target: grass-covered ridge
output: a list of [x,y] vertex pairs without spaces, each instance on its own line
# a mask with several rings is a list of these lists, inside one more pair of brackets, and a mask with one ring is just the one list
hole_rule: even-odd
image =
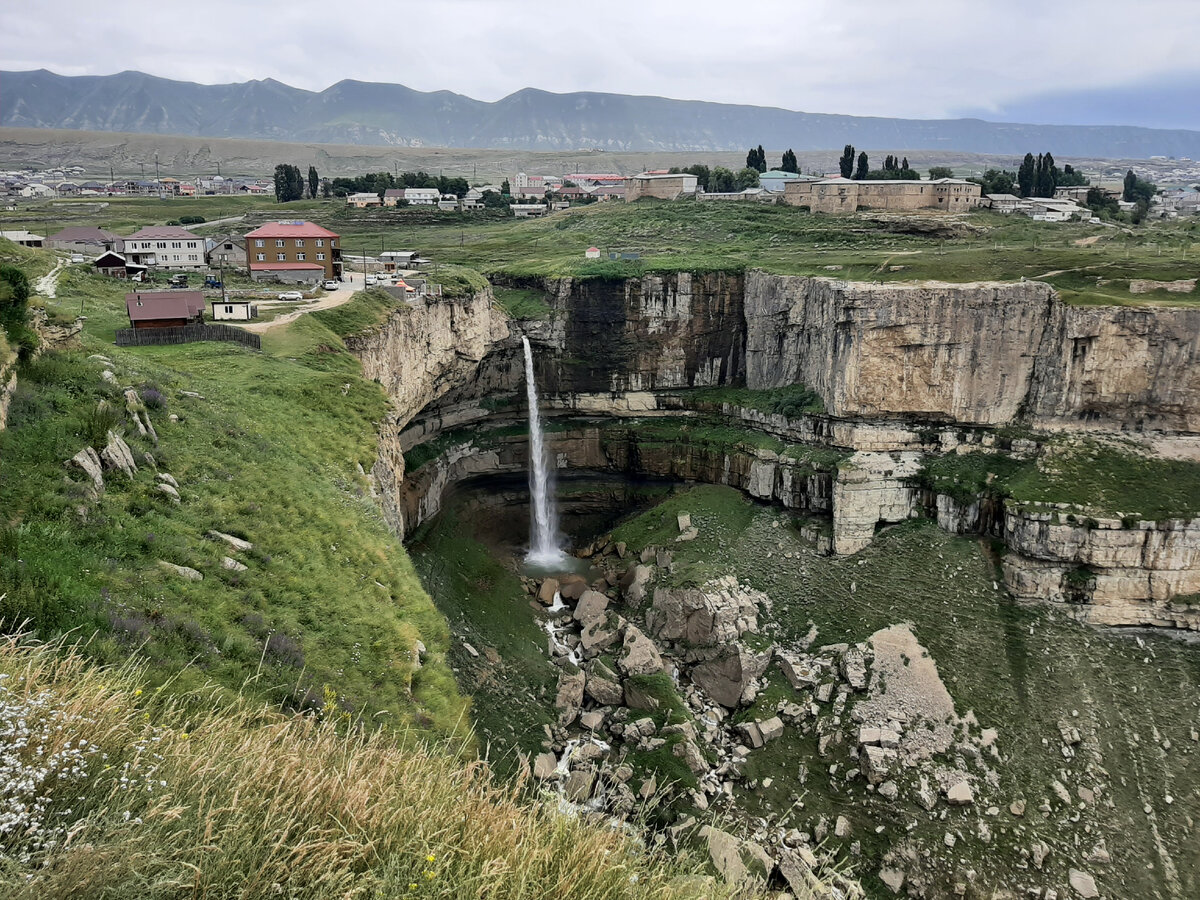
[[5,797],[30,803],[18,828],[0,833],[0,887],[6,897],[155,898],[190,896],[258,898],[543,898],[659,900],[729,896],[708,879],[694,877],[694,863],[642,850],[620,831],[560,813],[555,802],[526,802],[519,787],[498,784],[485,763],[462,765],[453,749],[423,743],[410,734],[401,742],[380,731],[349,728],[334,708],[321,717],[279,715],[244,698],[215,701],[204,691],[174,698],[148,687],[137,664],[97,669],[76,652],[8,636],[0,641],[0,721],[25,739],[6,756]]
[[[344,327],[355,311],[312,314],[269,334],[264,353],[222,343],[119,349],[107,339],[124,314],[119,285],[72,271],[51,310],[76,310],[83,296],[88,316],[81,349],[52,353],[23,368],[0,447],[0,613],[9,624],[25,620],[43,637],[68,629],[97,634],[88,651],[106,662],[140,651],[152,664],[148,676],[185,687],[209,680],[235,690],[250,678],[253,692],[269,700],[312,709],[330,702],[381,724],[423,723],[447,733],[464,724],[465,705],[445,660],[449,632],[370,496],[365,470],[375,461],[378,422],[386,415],[387,400],[380,386],[367,382],[331,327]],[[98,502],[64,483],[64,463],[87,444],[103,448],[109,426],[124,434],[140,467],[133,480],[111,472]],[[121,391],[128,386],[145,399],[160,441],[138,437]],[[179,482],[179,505],[160,492],[145,453]],[[240,553],[205,535],[213,529],[250,541],[254,549]],[[160,561],[196,569],[204,580],[186,581],[160,565]],[[428,650],[423,666],[415,663],[418,640]],[[223,567],[225,556],[247,567],[243,572]],[[106,368],[114,372],[114,384],[100,378]]]

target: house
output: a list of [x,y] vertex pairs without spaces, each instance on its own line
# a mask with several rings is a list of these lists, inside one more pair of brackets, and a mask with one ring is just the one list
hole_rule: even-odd
[[0,237],[22,246],[36,248],[43,248],[45,240],[44,236],[40,236],[23,230],[8,230],[6,231],[0,231]]
[[135,264],[128,262],[125,256],[115,251],[108,251],[103,253],[91,263],[99,274],[109,277],[141,281],[147,271],[147,266]]
[[205,257],[210,268],[244,268],[248,261],[245,237],[230,234],[222,236],[210,237],[205,240]]
[[254,302],[248,299],[228,299],[212,299],[212,317],[214,321],[249,321],[258,316],[258,307]]
[[404,191],[404,198],[411,205],[415,205],[434,206],[439,204],[442,196],[440,191],[436,188],[406,188]]
[[203,239],[179,226],[149,226],[123,239],[123,253],[130,262],[160,269],[187,270],[203,270],[206,266]]
[[360,209],[370,207],[375,207],[382,206],[383,202],[377,193],[371,192],[361,192],[350,194],[346,197],[347,205],[353,207]]
[[544,215],[549,210],[545,203],[513,203],[510,207],[515,217],[534,217]]
[[122,239],[117,235],[97,227],[77,226],[70,226],[49,237],[46,242],[46,246],[53,249],[94,256],[113,250],[120,251],[123,245]]
[[203,324],[205,303],[202,291],[174,291],[140,292],[125,294],[127,311],[132,327],[136,329],[180,327],[196,324]]
[[694,197],[697,191],[698,176],[687,174],[656,174],[644,173],[628,178],[625,182],[625,201],[630,202],[646,197],[670,200],[675,200],[681,197]]
[[876,209],[902,212],[936,210],[951,212],[963,212],[980,206],[982,202],[981,185],[963,179],[945,178],[928,181],[920,180],[877,180],[859,181],[839,178],[814,181],[792,180],[785,184],[784,203],[808,207],[812,212],[833,213],[850,213],[862,209]]
[[560,180],[551,176],[529,175],[523,172],[518,172],[510,181],[510,188],[511,196],[518,199],[540,199],[544,198],[546,191],[554,189]]
[[771,170],[760,174],[759,178],[760,186],[767,192],[783,195],[786,183],[790,181],[801,180],[814,181],[821,180],[814,176],[808,176],[780,170]]
[[1029,198],[1027,214],[1036,221],[1063,222],[1078,217],[1086,219],[1090,218],[1092,214],[1090,210],[1080,206],[1073,201],[1050,198]]
[[458,211],[460,207],[457,195],[453,194],[441,194],[437,205],[440,210],[447,211]]
[[383,196],[382,201],[382,206],[392,207],[397,206],[399,202],[405,200],[405,189],[386,189]]
[[595,247],[589,247],[585,252],[585,258],[590,259],[598,259],[600,256],[600,252],[599,248]]
[[1015,195],[1004,193],[999,194],[990,194],[984,195],[985,205],[991,208],[995,212],[1003,214],[1009,214],[1019,211],[1027,202],[1022,198]]
[[38,183],[30,183],[23,186],[20,191],[20,196],[28,198],[40,198],[54,196],[55,192],[54,188]]
[[261,226],[245,235],[249,272],[252,279],[257,281],[314,282],[325,279],[340,279],[343,271],[342,255],[339,243],[339,235],[320,226],[306,221],[279,221]]
[[393,271],[412,268],[413,261],[417,256],[417,251],[385,251],[378,254],[379,261],[385,271]]
[[1081,205],[1086,205],[1088,192],[1092,189],[1092,185],[1085,185],[1081,186],[1077,186],[1055,187],[1054,199],[1069,200]]

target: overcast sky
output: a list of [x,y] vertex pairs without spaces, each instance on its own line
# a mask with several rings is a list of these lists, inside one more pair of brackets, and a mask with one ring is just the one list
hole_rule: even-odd
[[[526,86],[558,92],[593,90],[775,106],[802,111],[923,118],[970,114],[991,118],[1078,121],[1200,128],[1200,103],[1158,99],[1153,87],[1200,87],[1200,2],[1194,0],[798,0],[749,3],[646,0],[443,0],[240,2],[213,0],[199,3],[71,0],[40,4],[10,0],[0,12],[0,69],[46,68],[61,74],[109,74],[130,68],[165,77],[209,83],[269,78],[317,91],[343,79],[395,82],[423,91],[446,89],[491,101]],[[1048,108],[1041,96],[1050,92],[1068,101]]]

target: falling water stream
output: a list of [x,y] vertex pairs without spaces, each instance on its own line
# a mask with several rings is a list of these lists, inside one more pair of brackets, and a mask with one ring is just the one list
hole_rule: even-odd
[[529,415],[530,449],[531,522],[531,547],[526,559],[527,563],[542,568],[551,568],[563,564],[567,558],[558,542],[558,526],[549,468],[547,462],[538,403],[538,398],[531,347],[527,337],[521,336],[524,350]]

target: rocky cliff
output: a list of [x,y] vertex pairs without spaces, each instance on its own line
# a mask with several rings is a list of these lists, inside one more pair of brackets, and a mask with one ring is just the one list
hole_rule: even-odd
[[[1037,451],[1037,443],[1002,439],[993,429],[1018,423],[1040,429],[1102,429],[1192,434],[1200,430],[1200,310],[1066,307],[1045,284],[857,284],[752,271],[745,275],[682,273],[625,280],[549,280],[513,285],[542,290],[552,313],[547,321],[520,323],[535,346],[535,369],[548,415],[593,421],[562,426],[548,438],[559,466],[728,484],[766,501],[830,516],[829,545],[838,554],[854,553],[869,544],[878,526],[917,515],[933,515],[948,531],[988,533],[1010,545],[1004,579],[1015,596],[1069,601],[1094,622],[1200,625],[1184,598],[1200,591],[1200,542],[1191,523],[1119,522],[1112,528],[1045,522],[990,495],[966,504],[920,487],[921,464],[930,453]],[[524,367],[517,331],[484,294],[400,310],[379,330],[347,342],[393,399],[394,413],[385,424],[375,479],[388,519],[401,535],[438,512],[445,489],[467,477],[524,470]],[[826,412],[788,417],[692,394],[694,388],[728,386],[767,389],[802,383],[822,396]],[[651,421],[663,416],[723,423],[800,448],[778,454],[761,440],[709,442],[641,434],[637,425],[613,427],[613,418]],[[408,478],[403,453],[434,439],[442,442]],[[845,450],[839,461],[808,462],[820,447]]]

